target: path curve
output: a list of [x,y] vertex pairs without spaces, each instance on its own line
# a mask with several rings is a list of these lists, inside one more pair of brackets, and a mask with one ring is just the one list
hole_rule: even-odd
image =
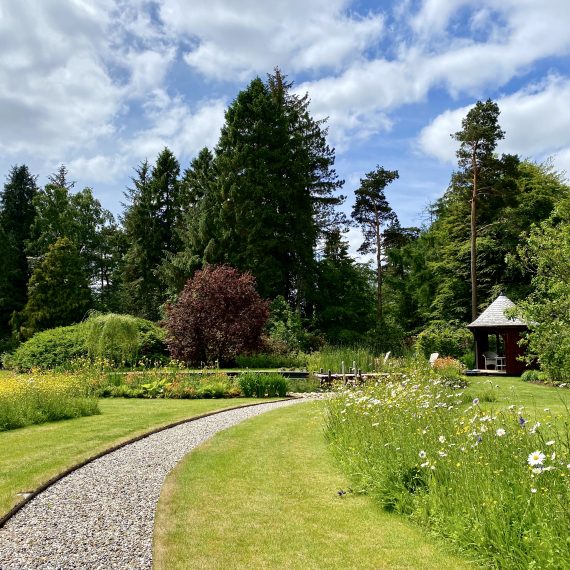
[[299,403],[303,399],[295,399],[224,411],[158,432],[93,461],[62,479],[37,496],[0,529],[0,570],[135,569],[150,569],[152,565],[152,542],[155,510],[166,476],[187,453],[216,433],[249,418],[274,409]]

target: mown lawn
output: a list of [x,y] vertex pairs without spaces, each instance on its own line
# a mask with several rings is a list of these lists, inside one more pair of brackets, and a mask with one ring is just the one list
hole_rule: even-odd
[[154,562],[156,569],[233,568],[365,569],[369,568],[458,569],[470,567],[467,563],[445,553],[441,545],[432,541],[418,529],[397,516],[383,512],[370,498],[349,493],[340,497],[337,491],[349,489],[350,485],[334,463],[323,436],[322,403],[312,403],[293,406],[262,415],[219,434],[192,453],[171,473],[162,492],[155,527]]
[[[524,382],[518,377],[494,376],[490,377],[472,377],[468,379],[469,385],[467,391],[471,396],[480,398],[482,405],[489,405],[502,408],[509,405],[524,406],[529,419],[534,419],[535,412],[541,416],[545,416],[544,409],[550,410],[553,415],[566,415],[570,398],[570,389],[564,388],[557,388],[545,385]],[[494,400],[488,404],[485,400],[487,394]]]
[[116,399],[99,399],[101,414],[92,416],[37,425],[0,433],[0,515],[5,513],[21,499],[16,493],[32,490],[62,471],[116,444],[158,427],[207,412],[259,401],[255,399],[231,399],[178,400]]

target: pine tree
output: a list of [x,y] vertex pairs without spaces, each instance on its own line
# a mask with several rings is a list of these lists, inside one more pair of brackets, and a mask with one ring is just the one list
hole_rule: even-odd
[[477,209],[480,193],[489,187],[489,182],[496,165],[496,160],[494,154],[498,141],[504,138],[504,133],[498,124],[499,108],[496,103],[489,99],[485,102],[478,101],[462,121],[462,129],[451,136],[461,143],[457,152],[458,162],[464,177],[469,178],[471,183],[470,210],[470,265],[472,320],[476,319],[478,312],[477,281]]
[[74,182],[69,182],[67,168],[62,165],[55,174],[49,177],[49,183],[36,194],[33,201],[36,213],[27,244],[27,252],[36,262],[42,259],[49,247],[62,237],[69,238],[76,246],[81,255],[91,285],[96,293],[101,308],[105,308],[111,300],[112,290],[115,286],[119,252],[110,248],[118,243],[113,237],[118,231],[112,213],[102,207],[89,188],[73,193]]
[[362,253],[374,253],[376,257],[376,281],[377,299],[376,306],[378,322],[383,320],[383,296],[382,292],[383,280],[383,259],[385,255],[384,232],[390,225],[397,224],[397,216],[390,206],[385,196],[384,190],[388,185],[399,177],[398,171],[386,170],[378,165],[375,170],[367,173],[360,181],[360,186],[355,192],[355,203],[353,207],[352,216],[361,228],[364,236],[364,240],[358,251]]
[[348,242],[342,238],[342,234],[340,230],[330,232],[325,241],[323,255],[318,264],[318,282],[313,298],[315,306],[315,327],[323,333],[328,341],[334,344],[355,344],[363,341],[367,332],[374,326],[374,311],[375,297],[373,272],[365,265],[356,263],[348,254]]
[[214,156],[210,150],[205,146],[191,162],[190,166],[185,170],[181,182],[181,194],[184,200],[183,219],[178,231],[181,245],[180,250],[175,253],[167,253],[161,265],[161,276],[166,285],[169,298],[175,299],[186,283],[203,264],[212,263],[223,256],[214,250],[217,236],[216,219],[218,211],[217,180],[217,171]]

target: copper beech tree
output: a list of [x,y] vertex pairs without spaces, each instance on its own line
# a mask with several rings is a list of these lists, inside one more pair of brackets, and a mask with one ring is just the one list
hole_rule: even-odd
[[230,363],[238,354],[252,352],[259,348],[262,331],[268,318],[268,303],[261,298],[256,289],[255,277],[248,273],[241,273],[233,267],[223,266],[207,266],[187,282],[176,303],[168,306],[166,312],[167,345],[173,357],[188,364],[211,363],[217,361],[221,363]]

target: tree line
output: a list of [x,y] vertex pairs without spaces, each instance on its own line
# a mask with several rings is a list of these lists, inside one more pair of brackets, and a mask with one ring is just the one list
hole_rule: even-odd
[[[209,265],[228,265],[254,276],[260,296],[271,301],[274,314],[287,315],[284,335],[294,333],[307,350],[323,342],[350,344],[365,342],[380,350],[400,350],[407,339],[438,321],[461,326],[502,291],[518,302],[536,293],[541,265],[536,240],[548,233],[542,224],[555,225],[569,199],[568,185],[549,163],[537,164],[513,155],[496,155],[496,145],[505,135],[498,122],[499,108],[493,101],[478,102],[465,117],[460,131],[452,135],[458,144],[458,164],[442,197],[429,207],[430,222],[419,228],[402,228],[386,197],[386,189],[400,174],[379,165],[361,178],[350,217],[341,212],[343,183],[334,169],[335,153],[328,143],[326,121],[311,118],[308,95],[299,96],[278,68],[264,80],[256,77],[229,105],[216,147],[202,149],[184,170],[171,150],[164,148],[152,163],[143,160],[136,168],[118,220],[100,204],[89,187],[77,192],[65,166],[61,166],[41,189],[25,164],[12,167],[0,196],[0,252],[4,261],[0,277],[0,336],[5,347],[31,337],[37,331],[82,320],[90,310],[122,312],[158,322],[196,271]],[[375,262],[359,263],[350,256],[344,234],[351,223],[361,227],[364,239],[359,252],[373,254]]]

